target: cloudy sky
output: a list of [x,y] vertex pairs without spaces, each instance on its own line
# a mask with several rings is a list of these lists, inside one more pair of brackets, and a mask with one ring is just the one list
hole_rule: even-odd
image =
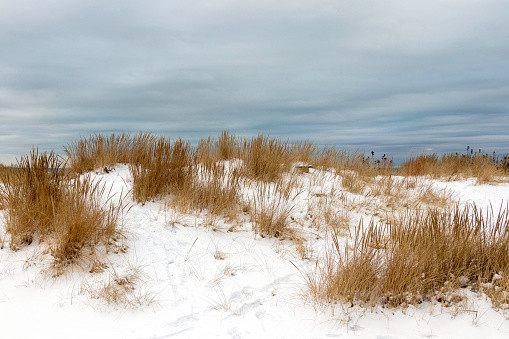
[[250,136],[262,133],[290,140],[309,139],[319,144],[337,145],[344,148],[389,153],[397,158],[424,151],[440,153],[462,151],[467,145],[488,151],[508,152],[509,145],[509,0],[435,0],[419,1],[397,0],[116,0],[0,0],[0,162],[8,163],[30,151],[33,144],[43,150],[62,151],[62,146],[92,133],[151,131],[161,135],[186,138],[193,142],[226,129],[238,135]]

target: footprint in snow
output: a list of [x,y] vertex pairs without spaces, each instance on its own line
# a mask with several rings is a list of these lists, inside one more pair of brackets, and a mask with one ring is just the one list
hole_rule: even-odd
[[358,325],[355,325],[347,327],[350,329],[348,330],[355,331],[359,331],[364,330],[364,328]]

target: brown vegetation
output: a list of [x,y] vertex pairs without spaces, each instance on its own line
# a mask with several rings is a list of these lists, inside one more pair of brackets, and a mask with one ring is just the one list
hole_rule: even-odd
[[146,155],[149,148],[159,139],[150,133],[141,133],[134,135],[127,133],[123,133],[119,135],[112,134],[108,137],[98,134],[91,136],[87,139],[82,137],[79,141],[73,142],[64,147],[64,151],[68,159],[66,168],[75,173],[80,174],[87,172],[105,168],[121,163],[126,164],[130,163],[135,164],[141,162]]
[[80,179],[72,179],[64,170],[59,170],[65,164],[53,153],[45,153],[39,154],[35,149],[30,155],[22,158],[14,170],[3,177],[3,184],[0,188],[4,207],[6,211],[5,224],[7,232],[10,236],[9,242],[12,249],[16,250],[20,246],[30,244],[36,240],[41,243],[45,244],[48,253],[52,254],[54,272],[59,275],[65,267],[75,263],[82,255],[82,249],[88,247],[92,253],[98,244],[108,245],[122,236],[120,221],[120,209],[111,205],[107,207],[99,199],[104,193],[104,187],[87,177]]
[[[424,181],[425,176],[450,180],[475,176],[479,183],[496,181],[507,172],[508,158],[491,157],[471,151],[465,155],[424,155],[410,158],[399,171],[406,177],[394,176],[392,161],[384,155],[378,160],[373,152],[367,157],[361,152],[350,152],[332,147],[319,148],[309,141],[287,142],[261,135],[243,139],[224,131],[216,138],[202,139],[195,150],[188,141],[180,139],[174,141],[148,133],[112,135],[107,137],[98,134],[65,146],[67,162],[55,155],[35,151],[20,160],[15,168],[0,167],[0,208],[5,208],[7,241],[14,250],[37,240],[53,258],[53,273],[60,274],[63,269],[86,259],[97,264],[95,252],[99,244],[109,247],[123,237],[121,225],[122,209],[102,200],[106,188],[83,173],[95,170],[107,171],[117,163],[128,164],[132,179],[132,196],[137,203],[160,199],[176,213],[205,215],[207,225],[213,226],[220,219],[231,222],[251,222],[254,231],[262,236],[292,239],[303,258],[309,258],[312,252],[310,243],[297,226],[308,225],[331,232],[333,245],[325,258],[309,276],[309,291],[317,303],[349,302],[365,305],[404,306],[429,301],[446,304],[458,299],[457,290],[466,287],[486,293],[499,308],[509,307],[509,237],[507,208],[495,217],[490,211],[482,211],[473,206],[450,208],[451,194],[444,190],[438,191]],[[92,294],[113,303],[125,300],[137,278],[136,274],[124,277],[115,275],[105,284],[89,288]],[[340,236],[351,231],[352,211],[374,218],[369,227],[356,228],[351,242],[342,247]],[[304,183],[309,184],[308,209],[302,221],[294,218],[297,197],[304,193]],[[311,192],[311,187],[321,187],[322,191]],[[333,184],[325,189],[325,182]]]
[[[168,198],[168,205],[182,213],[187,213],[194,210],[205,210],[213,216],[225,216],[230,219],[234,219],[239,210],[239,174],[237,170],[219,162],[207,161],[206,165],[198,166],[196,159],[197,155],[193,151],[189,143],[179,139],[172,144],[169,140],[161,138],[157,143],[153,144],[144,157],[138,164],[130,164],[130,168],[133,178],[133,196],[138,203],[153,199]],[[207,155],[203,151],[203,145],[199,153],[203,160]]]
[[492,299],[507,295],[500,290],[508,287],[507,283],[509,276],[509,212],[504,208],[497,216],[491,211],[482,211],[474,205],[468,205],[464,208],[457,207],[451,210],[443,211],[437,209],[409,214],[396,226],[372,222],[367,229],[358,227],[352,242],[342,246],[337,236],[332,236],[333,246],[322,263],[317,266],[316,271],[308,275],[308,283],[309,291],[315,301],[321,303],[346,302],[350,304],[359,304],[372,307],[376,305],[398,306],[415,305],[424,301],[429,301],[449,304],[455,300],[461,300],[458,289],[468,287],[474,290],[490,290]]
[[401,167],[401,174],[407,176],[428,176],[434,179],[457,180],[471,177],[475,177],[478,184],[503,181],[501,177],[506,176],[509,172],[509,159],[508,155],[501,157],[495,154],[491,155],[486,154],[481,151],[475,152],[468,147],[466,154],[461,154],[455,153],[445,154],[440,157],[436,154],[428,155],[424,154],[408,159]]
[[103,300],[108,304],[121,305],[125,308],[136,308],[142,306],[151,304],[155,302],[156,294],[143,288],[143,273],[139,267],[130,267],[122,272],[112,269],[105,272],[108,276],[105,280],[98,279],[94,282],[90,283],[83,283],[80,287],[78,293],[87,295],[92,299],[98,299]]

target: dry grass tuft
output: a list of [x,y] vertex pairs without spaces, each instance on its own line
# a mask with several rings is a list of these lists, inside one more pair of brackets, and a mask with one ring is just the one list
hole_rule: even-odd
[[167,205],[180,213],[188,213],[192,211],[205,212],[207,216],[207,222],[210,226],[214,226],[217,218],[224,218],[230,221],[235,221],[240,213],[241,198],[240,197],[240,176],[237,170],[231,168],[224,164],[219,163],[207,169],[203,167],[198,170],[193,179],[185,189],[177,192],[169,196]]
[[308,140],[301,142],[290,143],[290,151],[291,157],[295,163],[296,162],[300,163],[304,165],[308,165],[315,168],[319,158],[319,151],[317,145]]
[[17,176],[15,175],[17,170],[12,166],[5,166],[1,164],[0,165],[0,210],[2,210],[6,208],[5,194],[5,190],[3,187],[3,183],[6,182],[12,182]]
[[435,179],[455,180],[475,177],[478,184],[489,183],[503,181],[502,177],[509,175],[509,159],[508,155],[501,157],[495,154],[491,155],[486,154],[481,151],[475,152],[468,147],[466,154],[445,154],[439,157],[435,154],[429,155],[423,154],[416,157],[412,157],[402,165],[400,171],[402,175],[409,176],[428,176]]
[[222,131],[219,135],[218,139],[215,144],[216,151],[218,155],[218,160],[227,160],[234,159],[239,157],[239,143],[238,138],[231,134],[227,131]]
[[365,160],[363,152],[350,152],[332,147],[325,147],[317,152],[313,165],[317,168],[326,169],[334,169],[338,172],[345,170],[353,170],[357,171],[361,170],[368,164]]
[[122,209],[111,206],[105,208],[99,200],[104,193],[104,188],[98,182],[94,183],[89,178],[77,179],[72,179],[61,169],[65,165],[53,152],[40,154],[35,149],[30,155],[22,158],[18,163],[16,170],[10,171],[2,186],[0,194],[3,198],[4,206],[6,213],[6,230],[10,237],[10,247],[15,250],[22,245],[30,244],[36,240],[46,245],[49,253],[53,256],[53,267],[56,274],[62,273],[63,269],[82,257],[83,248],[88,247],[93,252],[95,246],[100,243],[107,246],[111,240],[122,236],[119,220]]
[[[502,271],[505,276],[509,269],[509,213],[507,208],[494,217],[492,210],[484,212],[472,205],[463,208],[457,207],[453,210],[443,211],[435,209],[410,215],[398,226],[371,223],[367,229],[358,228],[352,243],[341,246],[337,237],[332,237],[334,246],[327,254],[322,263],[317,266],[316,271],[308,275],[308,285],[311,296],[318,303],[344,302],[369,306],[384,305],[389,307],[415,305],[425,301],[437,302],[449,307],[457,298],[452,298],[458,289],[467,287],[479,291],[487,283],[492,283],[495,275]],[[494,298],[499,298],[499,303],[504,303],[508,285],[499,283],[495,293],[490,294]]]
[[484,293],[490,298],[492,302],[494,307],[500,310],[508,312],[509,308],[509,271],[500,271],[494,274],[493,275],[491,281],[486,282],[480,284],[480,292]]
[[417,196],[415,200],[415,205],[418,207],[423,205],[426,206],[430,206],[438,208],[445,208],[449,207],[452,203],[453,199],[453,195],[451,191],[446,189],[435,189],[432,184],[422,185],[422,188]]
[[176,140],[173,144],[168,140],[161,138],[151,145],[138,163],[131,163],[129,167],[133,178],[133,197],[138,202],[144,202],[148,200],[161,198],[169,194],[178,194],[185,190],[193,182],[195,175],[193,166],[195,161],[193,152],[189,143],[180,139]]
[[99,169],[107,168],[119,163],[128,164],[136,164],[143,161],[148,149],[157,141],[157,137],[149,133],[140,133],[133,136],[127,132],[120,135],[112,134],[108,137],[98,134],[91,136],[87,139],[83,138],[64,147],[64,151],[68,158],[68,162],[67,167],[71,172],[79,174]]
[[6,231],[11,234],[10,246],[14,249],[23,244],[31,244],[35,235],[42,239],[53,231],[56,208],[63,200],[63,194],[65,183],[68,179],[65,173],[59,169],[63,163],[59,157],[52,152],[48,154],[39,154],[37,150],[33,150],[29,156],[22,157],[14,170],[4,173],[3,184],[0,188],[4,207],[7,211],[6,222]]
[[213,216],[223,216],[230,221],[234,221],[240,212],[241,199],[240,194],[240,175],[237,169],[224,163],[217,163],[208,170],[204,169],[200,174],[200,179],[195,181],[191,189],[193,196],[191,209],[205,210]]
[[[348,197],[348,193],[340,189],[342,179],[329,172],[317,171],[313,173],[313,178],[311,185],[319,188],[316,190],[310,187],[308,200],[309,204],[308,209],[308,216],[312,216],[312,224],[315,228],[320,229],[325,226],[331,229],[336,233],[345,233],[349,228],[350,221],[351,217],[350,213],[354,202]],[[327,189],[323,188],[326,182],[332,184]]]
[[[168,140],[161,138],[148,152],[143,161],[135,165],[129,165],[133,178],[133,196],[137,202],[144,202],[151,199],[168,198],[167,206],[181,213],[187,213],[191,211],[206,211],[211,218],[211,224],[213,218],[217,216],[223,216],[233,221],[239,212],[240,173],[232,164],[216,161],[217,157],[211,150],[211,141],[202,141],[196,154],[192,149],[189,143],[179,139],[172,144]],[[203,164],[197,165],[198,158],[202,160]]]
[[351,170],[342,171],[342,179],[341,183],[342,187],[346,189],[349,192],[355,194],[362,195],[365,191],[367,184],[366,180],[360,176],[360,174]]
[[122,306],[125,308],[135,308],[154,303],[156,296],[153,292],[145,290],[140,286],[143,285],[142,273],[140,269],[136,267],[131,267],[124,272],[118,272],[114,269],[108,271],[108,278],[105,280],[97,280],[92,283],[84,283],[80,288],[79,293],[85,293],[90,298],[103,300],[108,304]]
[[294,200],[300,192],[290,188],[284,181],[280,180],[276,183],[258,182],[250,199],[250,203],[252,210],[253,227],[256,233],[262,236],[270,236],[279,237],[285,235],[289,235],[289,229],[290,217],[294,207]]
[[15,169],[11,166],[6,166],[0,163],[0,182],[1,184],[4,180],[5,177],[6,179],[9,175],[9,172],[13,171]]
[[197,149],[197,162],[209,170],[217,163],[221,161],[236,159],[240,157],[240,140],[236,137],[227,131],[224,131],[219,134],[217,141],[210,137],[200,140]]
[[413,184],[409,186],[409,182],[404,178],[392,176],[381,176],[373,179],[368,183],[369,190],[366,196],[378,199],[384,207],[386,214],[390,209],[393,214],[405,210],[411,210],[430,207],[440,208],[442,209],[448,207],[453,201],[451,192],[446,189],[439,190],[434,188],[433,184],[425,181]]
[[248,139],[235,137],[227,131],[221,132],[216,140],[209,138],[200,140],[197,150],[197,158],[199,163],[206,167],[221,161],[228,160],[241,159],[243,168],[242,175],[253,180],[260,180],[268,182],[273,182],[279,179],[285,173],[289,172],[296,163],[302,164],[302,168],[310,169],[316,162],[318,157],[317,146],[309,141],[291,143],[282,141],[262,135]]
[[[342,233],[346,232],[349,228],[350,220],[349,212],[347,206],[342,206],[338,208],[332,205],[334,204],[325,202],[321,210],[323,214],[315,214],[315,218],[323,217],[323,223],[327,226],[331,228],[335,233]],[[348,201],[344,200],[340,204],[346,205]]]
[[[60,273],[71,264],[80,264],[75,261],[86,258],[93,261],[95,257],[95,247],[99,244],[107,246],[114,244],[123,238],[123,232],[121,228],[121,221],[122,207],[117,207],[110,203],[105,205],[101,200],[105,193],[105,186],[98,181],[94,182],[88,176],[74,181],[63,191],[63,201],[57,206],[53,222],[53,230],[47,242],[48,252],[53,256],[55,272]],[[83,256],[83,248],[88,248],[89,255]]]
[[249,178],[266,182],[274,182],[280,178],[283,173],[290,171],[294,159],[290,150],[289,143],[284,143],[275,138],[270,139],[262,134],[249,140],[244,140],[240,155],[244,169],[244,175]]
[[374,184],[378,185],[380,180],[376,180],[379,176],[387,177],[389,181],[394,182],[392,179],[393,173],[393,161],[384,155],[379,159],[375,159],[374,152],[371,152],[371,157],[365,157],[363,153],[359,152],[349,152],[342,150],[329,149],[325,148],[317,159],[318,166],[324,168],[333,168],[337,174],[342,177],[342,186],[349,192],[360,195],[369,194],[373,189]]

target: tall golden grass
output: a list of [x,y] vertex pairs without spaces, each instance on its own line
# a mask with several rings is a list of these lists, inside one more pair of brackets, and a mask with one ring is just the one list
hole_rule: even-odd
[[283,235],[287,236],[289,231],[288,228],[291,214],[295,205],[294,200],[300,193],[298,190],[296,191],[290,186],[285,184],[284,180],[279,180],[275,183],[269,183],[262,181],[257,183],[249,202],[250,204],[254,228],[255,232],[263,236],[271,236],[278,237]]
[[451,153],[443,155],[439,157],[437,154],[413,156],[403,163],[400,170],[401,174],[408,176],[428,176],[435,179],[456,180],[472,177],[476,178],[478,184],[493,182],[504,180],[500,177],[506,176],[509,172],[509,159],[507,155],[500,157],[495,154],[491,155],[486,154],[481,151],[475,152],[468,147],[466,154]]
[[6,166],[0,163],[0,180],[7,175],[6,171],[7,172],[11,171],[13,169],[12,166]]
[[15,169],[2,178],[3,183],[0,187],[0,193],[6,213],[5,222],[6,230],[10,237],[9,242],[11,248],[15,250],[36,240],[41,243],[45,244],[48,253],[52,254],[54,271],[58,274],[71,264],[75,264],[82,258],[83,248],[89,248],[88,253],[93,252],[96,246],[100,244],[107,246],[113,241],[122,237],[122,230],[120,221],[121,213],[121,208],[110,205],[106,208],[100,199],[105,193],[103,185],[98,182],[94,182],[88,177],[80,178],[72,178],[66,171],[60,170],[65,164],[54,152],[41,154],[35,149],[29,156],[22,157]]
[[11,235],[11,247],[15,248],[18,244],[31,244],[36,233],[42,238],[51,232],[56,211],[55,206],[61,203],[63,196],[63,188],[67,179],[66,175],[63,171],[59,171],[62,161],[55,153],[45,154],[39,154],[37,150],[33,150],[29,156],[22,157],[15,169],[3,174],[3,186],[1,186],[4,206],[7,211],[6,229]]
[[[108,248],[112,245],[118,245],[125,236],[122,226],[122,220],[123,206],[105,202],[101,200],[106,194],[106,186],[101,185],[100,181],[94,181],[89,177],[84,177],[73,181],[63,190],[63,201],[55,207],[56,211],[53,222],[53,229],[46,244],[49,252],[54,259],[54,267],[57,271],[61,271],[72,264],[80,265],[79,260],[85,259],[89,262],[96,262],[95,250],[99,244]],[[87,248],[87,255],[83,255],[83,248]]]
[[167,206],[171,207],[179,213],[204,212],[209,226],[213,226],[219,217],[231,222],[237,220],[242,203],[240,195],[240,177],[237,171],[219,163],[208,169],[204,167],[195,169],[192,174],[192,180],[188,183],[184,189],[175,191],[167,196]]
[[244,174],[246,177],[262,181],[273,182],[280,178],[281,174],[290,171],[293,160],[291,154],[289,143],[284,143],[276,139],[260,135],[249,140],[244,140],[242,147],[241,158],[243,162]]
[[[324,259],[308,277],[308,285],[310,296],[318,303],[344,302],[372,307],[377,305],[398,306],[416,305],[424,301],[441,302],[447,306],[463,298],[457,289],[468,287],[474,290],[486,289],[504,296],[499,290],[504,287],[507,293],[509,277],[509,210],[505,208],[495,215],[492,210],[483,211],[474,205],[468,205],[463,208],[457,206],[451,210],[432,209],[425,212],[419,211],[408,215],[396,226],[372,222],[366,229],[358,227],[352,241],[342,246],[337,236],[332,236],[333,246]],[[497,297],[496,293],[491,293],[493,298]]]
[[178,139],[172,144],[169,139],[161,138],[146,149],[141,161],[134,163],[130,163],[130,171],[133,177],[133,193],[134,199],[138,202],[143,202],[152,199],[161,198],[169,194],[178,194],[185,190],[193,182],[195,175],[195,170],[193,166],[195,162],[193,152],[189,142]]
[[0,164],[0,210],[3,210],[5,207],[5,196],[6,195],[2,194],[2,190],[1,190],[3,182],[5,182],[14,178],[13,172],[17,170],[11,165],[12,166],[6,166],[2,164]]
[[148,200],[165,198],[170,199],[167,204],[183,214],[195,210],[205,210],[213,216],[223,216],[229,219],[234,219],[239,209],[239,171],[216,160],[221,158],[211,158],[215,160],[206,160],[205,165],[199,165],[196,160],[199,155],[204,162],[205,156],[214,156],[209,153],[203,153],[203,142],[196,153],[189,143],[180,139],[172,143],[166,139],[162,138],[151,147],[143,160],[137,164],[131,164],[130,168],[133,178],[133,196],[137,202],[144,202]]
[[100,134],[96,134],[87,138],[81,138],[77,141],[64,146],[64,151],[68,158],[67,167],[70,171],[79,174],[115,165],[121,163],[126,164],[130,163],[135,164],[142,161],[146,155],[149,148],[159,139],[154,135],[150,133],[140,133],[132,136],[130,133],[123,133],[119,135],[112,134],[108,137]]
[[227,131],[222,131],[216,140],[210,138],[201,140],[197,150],[198,156],[198,161],[206,167],[219,161],[237,159],[242,160],[242,175],[255,180],[260,180],[269,182],[277,180],[283,173],[288,172],[291,168],[292,163],[295,158],[291,150],[291,144],[282,142],[275,138],[259,135],[250,139],[242,138],[238,138],[232,135]]
[[219,134],[217,139],[214,139],[209,136],[207,139],[201,139],[197,148],[197,162],[206,167],[207,169],[220,161],[222,161],[240,158],[240,139],[226,131],[223,131]]
[[193,195],[193,202],[192,209],[205,210],[213,216],[222,216],[231,221],[236,220],[239,213],[242,202],[240,194],[241,177],[239,172],[235,167],[219,162],[208,169],[203,168],[198,173],[199,176],[192,187],[191,191]]

